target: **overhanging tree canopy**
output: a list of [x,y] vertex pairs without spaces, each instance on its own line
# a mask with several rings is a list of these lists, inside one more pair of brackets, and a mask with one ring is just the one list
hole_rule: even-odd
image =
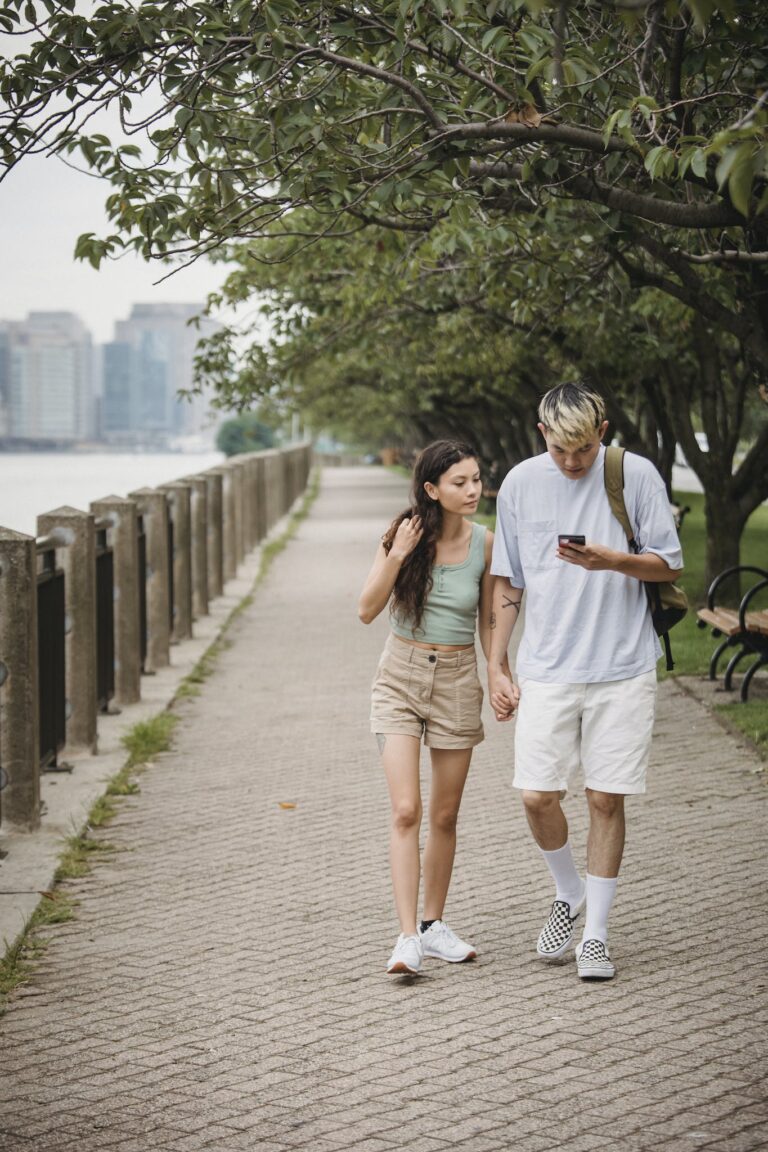
[[[21,57],[0,64],[0,156],[11,167],[30,152],[52,150],[84,163],[114,186],[107,206],[115,228],[109,237],[82,237],[77,251],[95,263],[129,245],[153,260],[217,252],[229,243],[250,242],[251,260],[301,261],[311,245],[378,230],[429,242],[436,268],[458,250],[472,251],[485,231],[493,230],[513,269],[530,255],[528,282],[515,299],[520,318],[541,257],[530,236],[567,246],[555,274],[579,278],[588,266],[582,246],[571,244],[573,215],[601,252],[604,268],[618,268],[630,295],[661,293],[682,308],[688,333],[677,362],[666,363],[670,420],[704,477],[713,539],[746,510],[767,481],[766,452],[751,457],[736,487],[723,465],[738,436],[745,381],[765,385],[768,360],[768,165],[764,5],[757,0],[620,0],[610,3],[530,0],[421,0],[336,4],[321,0],[224,0],[98,4],[87,18],[76,13],[74,0],[9,0],[0,13],[0,27],[33,36]],[[695,401],[725,445],[717,460],[700,460],[685,405]],[[128,141],[112,141],[92,128],[90,116],[106,106],[118,107]],[[581,369],[589,369],[594,350],[585,346]]]
[[[74,150],[117,187],[108,209],[120,232],[81,249],[95,259],[129,242],[151,257],[214,247],[225,238],[255,237],[300,204],[322,208],[327,230],[353,228],[372,220],[402,229],[428,229],[446,213],[529,212],[563,195],[613,209],[635,219],[690,230],[690,250],[681,259],[748,261],[765,250],[766,113],[761,85],[767,65],[761,3],[716,3],[712,0],[548,4],[537,0],[421,0],[336,4],[321,0],[206,0],[99,4],[88,18],[74,13],[74,0],[9,0],[0,16],[8,33],[38,33],[25,55],[2,65],[2,154],[7,165],[39,149]],[[126,132],[141,139],[141,151],[88,132],[92,111],[116,103]],[[729,243],[713,243],[713,229],[730,235]]]

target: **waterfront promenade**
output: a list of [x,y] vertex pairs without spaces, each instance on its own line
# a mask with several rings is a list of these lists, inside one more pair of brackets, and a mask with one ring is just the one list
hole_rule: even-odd
[[[367,719],[369,685],[387,626],[383,619],[366,629],[356,618],[356,599],[383,526],[404,502],[405,481],[379,469],[328,469],[312,511],[229,631],[227,645],[198,697],[182,702],[173,751],[158,758],[102,836],[113,846],[88,876],[65,887],[79,903],[76,919],[45,932],[50,942],[31,982],[14,996],[0,1027],[0,1147],[5,1152],[241,1152],[443,1152],[544,1152],[746,1150],[766,1147],[766,783],[755,775],[758,760],[671,680],[661,685],[650,794],[629,804],[627,853],[611,927],[617,980],[599,985],[579,983],[573,962],[550,968],[534,959],[534,944],[552,896],[511,784],[512,728],[485,716],[488,740],[477,750],[460,820],[460,840],[447,920],[478,946],[478,961],[455,967],[428,960],[418,979],[386,977],[384,966],[396,933],[387,868],[388,801]],[[585,828],[583,795],[566,801],[575,845],[583,853]]]

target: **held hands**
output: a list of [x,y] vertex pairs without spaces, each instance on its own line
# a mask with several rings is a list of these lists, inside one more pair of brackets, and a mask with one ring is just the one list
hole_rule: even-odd
[[411,518],[406,518],[402,520],[397,529],[389,555],[395,559],[404,560],[416,547],[423,534],[423,529],[421,517],[417,515]]
[[489,672],[489,696],[497,721],[504,722],[511,720],[516,712],[519,703],[520,693],[519,689],[505,672]]
[[559,545],[556,552],[558,558],[576,566],[592,571],[614,570],[617,565],[617,559],[620,555],[613,550],[601,545],[588,541],[585,545],[569,544]]

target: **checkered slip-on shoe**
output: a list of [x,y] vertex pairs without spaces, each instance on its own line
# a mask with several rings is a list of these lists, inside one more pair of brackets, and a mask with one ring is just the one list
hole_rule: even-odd
[[582,941],[576,948],[576,956],[578,976],[582,979],[612,979],[617,971],[611,959],[606,946],[602,941],[595,939]]
[[563,956],[570,946],[573,940],[575,923],[584,907],[586,898],[586,892],[579,902],[572,907],[568,902],[557,899],[553,902],[549,917],[542,930],[538,939],[536,951],[539,957],[546,960],[556,960]]

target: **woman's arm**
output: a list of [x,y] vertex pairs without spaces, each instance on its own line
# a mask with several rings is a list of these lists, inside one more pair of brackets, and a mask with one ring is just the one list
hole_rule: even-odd
[[[485,568],[481,579],[478,621],[478,629],[481,646],[487,662],[491,656],[491,642],[493,623],[493,594],[495,579],[490,570],[494,535],[489,529],[486,534],[485,547]],[[506,675],[511,677],[511,672],[508,661],[508,656],[505,651],[503,658],[503,669]]]
[[495,577],[493,586],[490,653],[488,659],[489,698],[498,720],[510,720],[519,702],[519,689],[512,682],[508,659],[508,647],[519,615],[524,589],[514,587],[507,577]]
[[372,622],[388,604],[403,562],[416,546],[421,538],[423,531],[420,517],[404,518],[398,528],[388,554],[383,545],[379,545],[374,563],[363,588],[358,605],[358,614],[361,621],[367,624]]

